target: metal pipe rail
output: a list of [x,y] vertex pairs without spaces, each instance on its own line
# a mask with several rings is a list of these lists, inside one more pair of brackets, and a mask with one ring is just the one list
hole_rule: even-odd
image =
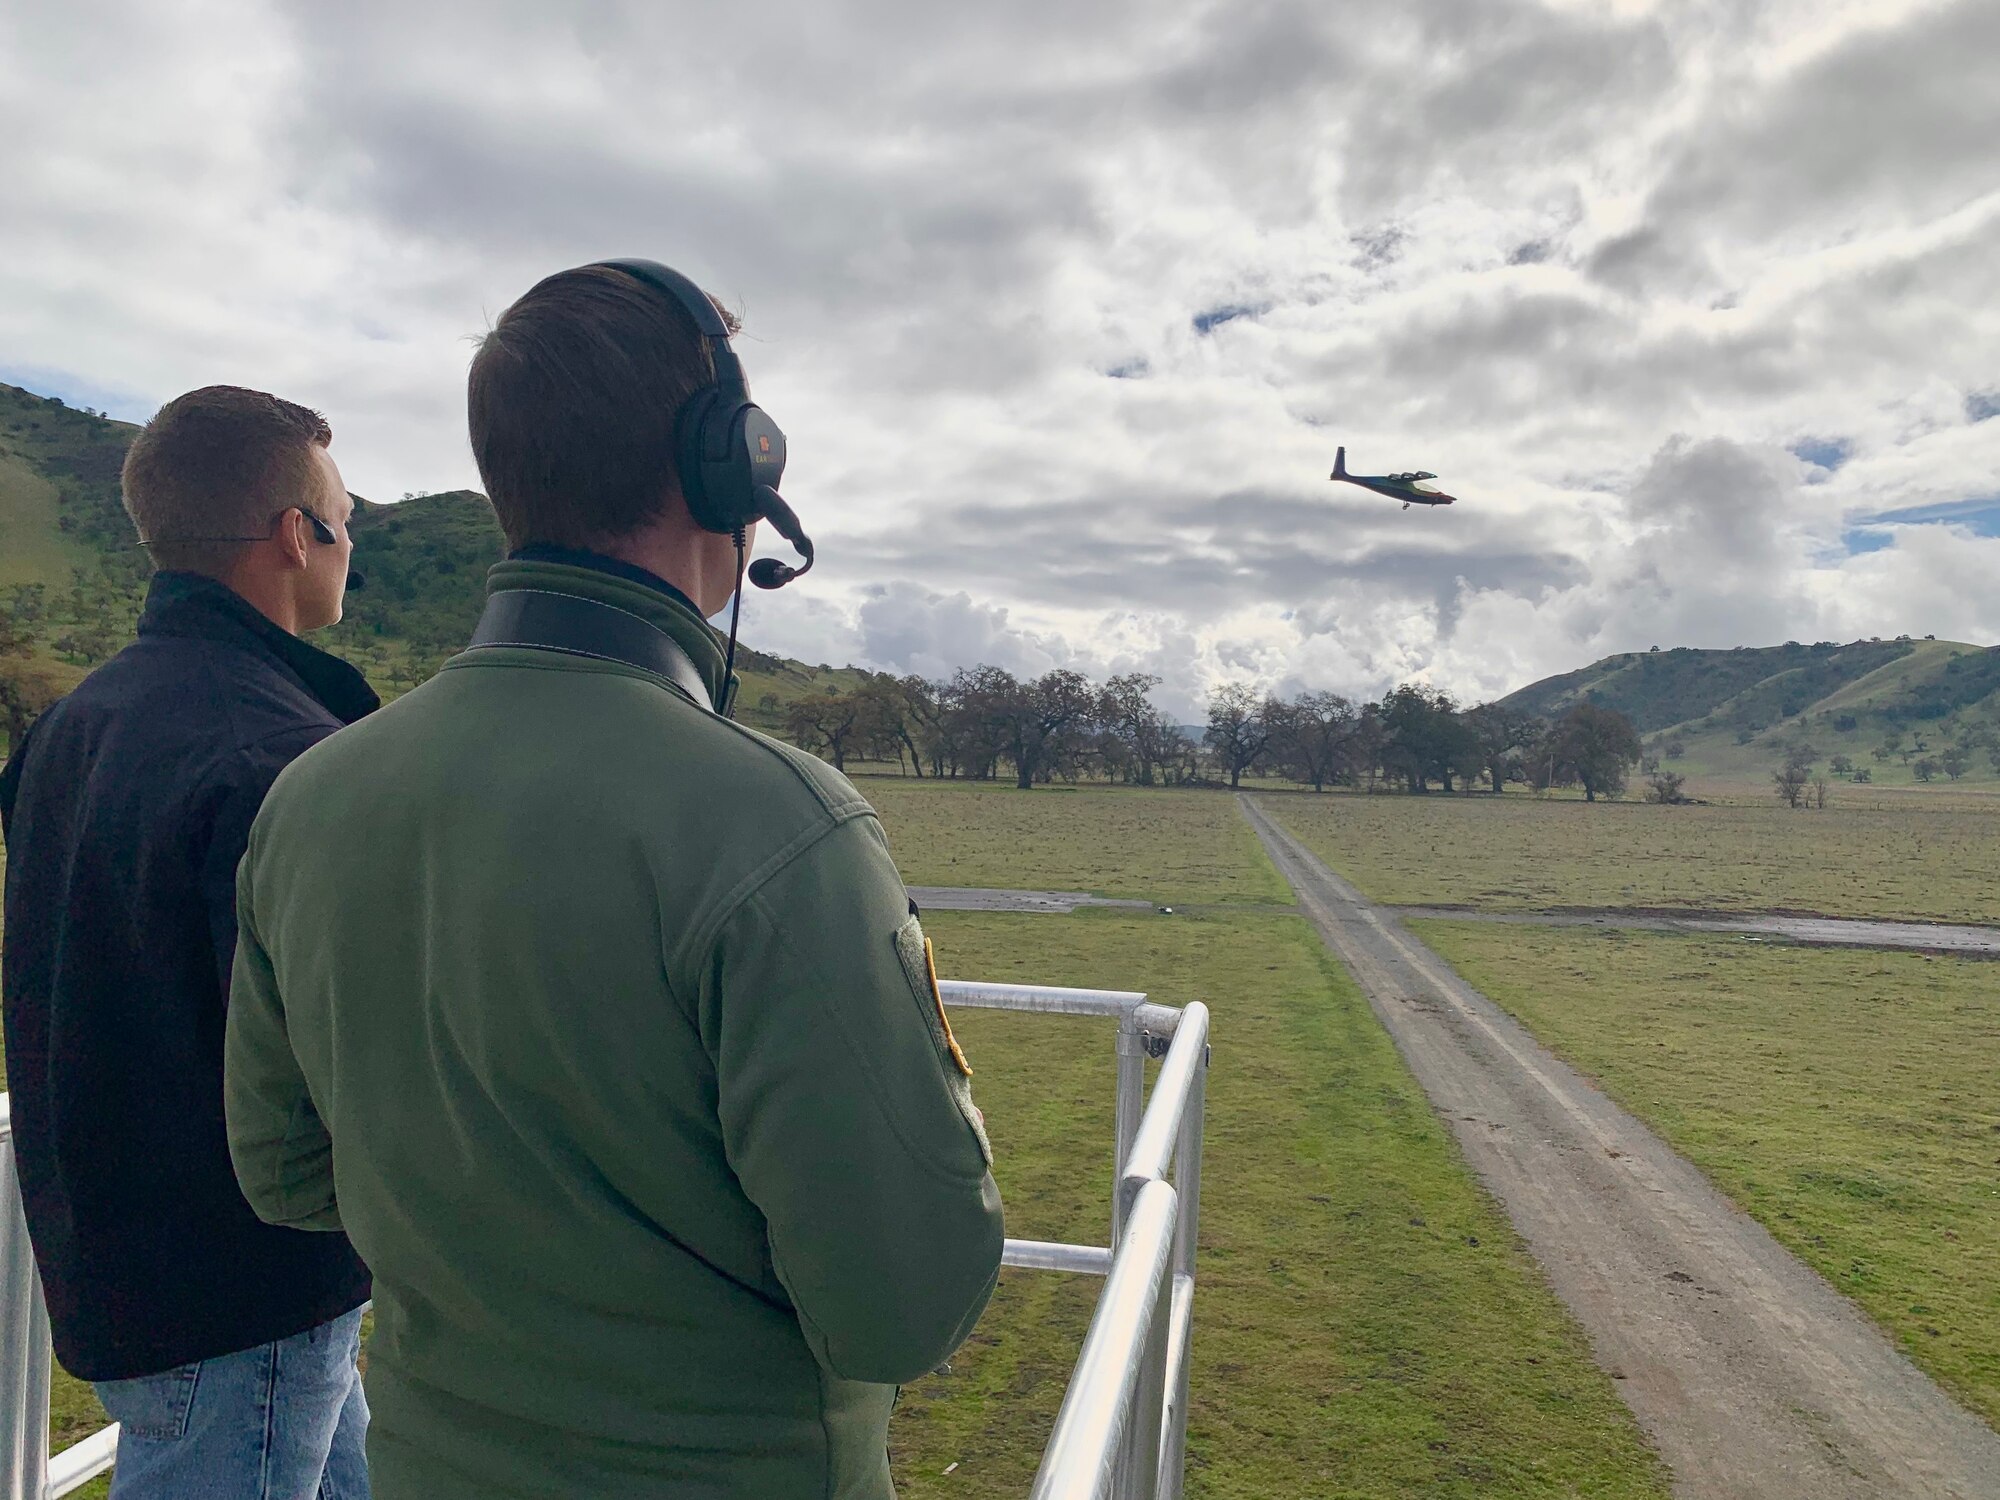
[[[1002,1263],[1018,1268],[1102,1276],[1106,1280],[1032,1490],[1032,1500],[1179,1500],[1184,1470],[1190,1344],[1208,1048],[1208,1010],[1198,1002],[1181,1010],[1150,1004],[1141,993],[952,981],[939,985],[948,1006],[1116,1019],[1116,1122],[1110,1247],[1009,1238]],[[57,1500],[113,1466],[118,1429],[112,1425],[52,1456],[49,1451],[50,1333],[20,1200],[8,1096],[0,1092],[0,1500]],[[1145,1097],[1144,1070],[1148,1057],[1163,1058],[1150,1101]]]
[[[1118,1078],[1112,1248],[1008,1240],[1002,1261],[1011,1266],[1109,1275],[1031,1495],[1037,1500],[1179,1500],[1184,1473],[1192,1315],[1208,1050],[1208,1009],[1197,1002],[1181,1010],[1151,1004],[1139,993],[954,982],[939,986],[947,1005],[1118,1018]],[[1149,1101],[1144,1098],[1144,1061],[1165,1054]]]

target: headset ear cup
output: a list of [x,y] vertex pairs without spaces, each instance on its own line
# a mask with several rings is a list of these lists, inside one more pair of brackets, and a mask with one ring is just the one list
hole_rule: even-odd
[[704,484],[707,506],[720,524],[714,529],[730,531],[749,524],[756,516],[754,488],[750,480],[750,466],[743,446],[742,417],[749,404],[730,402],[720,395],[705,413],[703,438]]
[[719,513],[710,485],[706,446],[709,418],[716,402],[717,392],[713,386],[698,391],[683,404],[676,418],[675,443],[676,468],[682,494],[691,516],[704,529],[721,533],[733,528]]

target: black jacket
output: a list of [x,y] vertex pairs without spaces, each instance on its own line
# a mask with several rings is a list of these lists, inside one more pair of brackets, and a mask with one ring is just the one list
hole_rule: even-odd
[[41,717],[0,774],[0,818],[7,840],[4,950],[0,950],[7,1069],[19,1175],[60,1361],[75,1375],[95,1381],[145,1375],[297,1333],[353,1308],[369,1296],[368,1274],[343,1235],[274,1228],[257,1220],[234,1180],[223,1123],[223,1025],[236,935],[234,873],[259,806],[278,773],[305,749],[378,705],[358,671],[284,632],[224,585],[194,575],[164,572],[154,579],[134,642]]

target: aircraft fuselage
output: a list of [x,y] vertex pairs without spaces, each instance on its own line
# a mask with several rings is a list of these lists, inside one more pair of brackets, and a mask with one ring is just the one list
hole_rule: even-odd
[[1407,506],[1413,504],[1434,506],[1454,504],[1456,497],[1425,487],[1421,481],[1438,477],[1426,471],[1375,476],[1350,474],[1346,469],[1344,460],[1345,448],[1337,450],[1336,466],[1328,478],[1333,481],[1346,482],[1402,502]]

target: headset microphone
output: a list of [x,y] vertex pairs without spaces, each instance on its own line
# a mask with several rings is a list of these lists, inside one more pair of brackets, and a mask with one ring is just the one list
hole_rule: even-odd
[[764,516],[804,559],[801,565],[793,566],[772,558],[760,558],[749,566],[747,575],[751,584],[766,590],[777,589],[811,570],[815,559],[814,545],[802,529],[794,512],[776,491],[766,486],[759,491]]
[[366,576],[361,572],[350,569],[345,586],[348,591],[358,591],[364,589],[366,585]]

